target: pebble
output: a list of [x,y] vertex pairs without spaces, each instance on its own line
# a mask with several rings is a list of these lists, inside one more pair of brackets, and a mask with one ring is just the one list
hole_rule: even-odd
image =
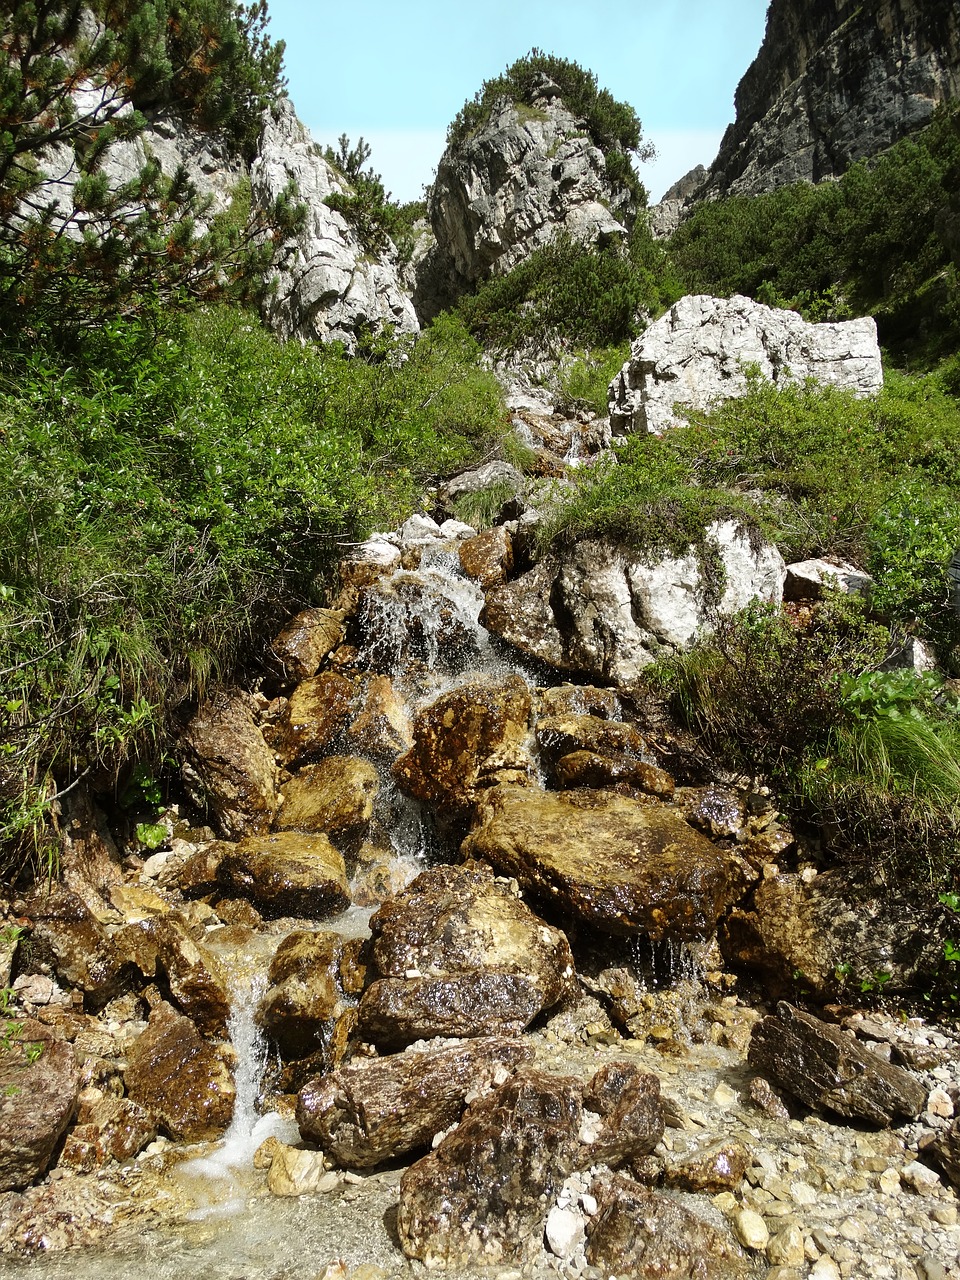
[[888,1166],[880,1175],[878,1181],[878,1185],[881,1192],[888,1196],[893,1196],[898,1195],[901,1189],[901,1184],[900,1173],[894,1168]]
[[802,1232],[795,1226],[787,1226],[770,1239],[766,1247],[767,1260],[772,1263],[790,1267],[799,1266],[805,1261],[804,1240]]
[[712,1099],[717,1106],[725,1110],[735,1105],[739,1099],[737,1092],[721,1081],[712,1094]]
[[749,1209],[743,1209],[738,1212],[734,1222],[735,1231],[738,1239],[743,1246],[749,1249],[757,1251],[765,1250],[769,1240],[769,1231],[763,1218],[756,1211]]
[[938,1189],[941,1185],[939,1175],[933,1170],[917,1161],[911,1161],[901,1170],[901,1180],[915,1191],[922,1194],[927,1194]]
[[582,1216],[575,1208],[554,1206],[547,1216],[545,1231],[546,1241],[550,1250],[556,1257],[565,1259],[570,1257],[584,1237],[584,1221]]
[[814,1264],[809,1273],[809,1280],[840,1280],[841,1271],[836,1261],[828,1255],[823,1255]]

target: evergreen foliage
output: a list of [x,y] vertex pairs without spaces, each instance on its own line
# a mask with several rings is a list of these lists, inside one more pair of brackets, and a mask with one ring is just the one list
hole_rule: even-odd
[[936,358],[954,349],[960,334],[960,286],[951,256],[951,236],[956,240],[960,214],[955,201],[960,177],[960,105],[941,106],[930,125],[913,138],[903,140],[871,162],[860,162],[834,183],[790,185],[756,197],[741,196],[701,204],[670,242],[670,259],[687,292],[727,296],[739,292],[771,304],[795,307],[812,320],[839,319],[867,313],[876,314],[883,339],[904,348],[924,348]]
[[256,222],[242,224],[234,211],[205,234],[198,234],[198,221],[210,213],[181,170],[167,177],[150,157],[128,180],[110,186],[103,165],[112,147],[139,139],[147,123],[137,106],[169,108],[204,127],[221,129],[238,147],[250,146],[258,133],[261,107],[280,90],[281,48],[265,36],[266,9],[262,2],[246,7],[227,0],[156,0],[149,5],[107,0],[91,3],[20,0],[5,4],[0,71],[0,322],[7,333],[20,332],[31,342],[42,332],[63,334],[182,292],[199,298],[260,276],[272,234],[287,235],[301,217],[290,192]]
[[355,147],[344,133],[338,140],[338,149],[326,148],[325,159],[338,170],[351,189],[345,193],[337,192],[327,197],[325,203],[338,212],[350,223],[365,251],[377,257],[390,253],[391,241],[398,261],[401,265],[408,263],[415,247],[414,222],[426,215],[426,203],[422,200],[398,204],[384,187],[381,176],[370,167],[365,167],[372,151],[361,135]]

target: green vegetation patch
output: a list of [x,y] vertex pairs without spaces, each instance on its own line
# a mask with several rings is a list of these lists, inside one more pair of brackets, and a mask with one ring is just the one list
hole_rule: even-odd
[[102,788],[138,759],[148,762],[162,756],[171,715],[250,658],[279,615],[308,600],[315,576],[340,555],[340,545],[405,516],[427,480],[491,453],[506,422],[496,379],[479,368],[476,344],[456,321],[446,317],[418,342],[382,340],[366,359],[348,359],[336,345],[323,349],[276,341],[247,312],[222,308],[192,315],[165,315],[155,323],[119,320],[87,336],[70,363],[45,351],[0,355],[0,669],[5,673],[0,718],[0,840],[14,847],[20,834],[35,831],[55,792],[93,774]]

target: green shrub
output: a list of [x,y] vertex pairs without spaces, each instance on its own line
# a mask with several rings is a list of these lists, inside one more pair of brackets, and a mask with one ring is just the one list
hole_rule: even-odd
[[456,310],[472,333],[488,348],[502,353],[515,352],[531,345],[555,354],[570,346],[592,348],[620,345],[641,331],[645,314],[660,311],[666,299],[654,265],[643,253],[626,246],[584,247],[565,235],[558,235],[551,243],[529,255],[508,273],[487,281],[472,295],[461,299]]
[[608,411],[608,391],[610,382],[617,375],[630,354],[630,347],[627,342],[620,345],[581,352],[562,367],[560,379],[564,407],[573,411],[583,407],[589,409],[604,418]]
[[701,204],[670,240],[671,260],[687,291],[728,295],[741,292],[767,303],[794,307],[813,320],[848,318],[849,314],[875,313],[883,340],[931,359],[955,349],[960,329],[960,292],[950,255],[947,213],[960,176],[960,108],[955,103],[940,108],[929,125],[913,138],[903,140],[875,159],[855,165],[836,182],[789,185],[756,197],[739,196]]
[[349,191],[332,193],[324,202],[343,216],[355,230],[362,246],[370,254],[381,256],[387,252],[392,240],[401,264],[408,264],[415,246],[414,223],[427,214],[424,200],[398,204],[385,189],[381,176],[365,166],[372,151],[362,136],[354,147],[345,133],[338,140],[338,151],[326,148],[325,159],[338,170],[349,185]]
[[362,538],[374,523],[390,525],[407,512],[427,481],[489,452],[506,423],[496,379],[478,367],[476,343],[448,317],[416,343],[383,341],[368,360],[348,360],[339,349],[279,343],[242,311],[223,308],[195,315],[158,317],[158,326],[120,320],[88,335],[70,364],[43,350],[1,355],[0,416],[5,465],[0,471],[0,668],[6,672],[0,715],[0,843],[23,854],[17,837],[36,832],[54,794],[84,776],[108,787],[130,763],[160,758],[176,708],[250,661],[279,616],[310,599],[315,578],[338,557],[341,543]]

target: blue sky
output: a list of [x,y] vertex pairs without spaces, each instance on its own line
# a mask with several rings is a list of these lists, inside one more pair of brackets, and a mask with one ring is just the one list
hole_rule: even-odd
[[443,151],[446,126],[481,84],[534,47],[574,60],[596,73],[600,84],[638,110],[645,136],[658,148],[659,160],[640,169],[653,200],[696,163],[710,164],[724,129],[732,120],[734,87],[761,46],[768,0],[502,0],[477,0],[470,4],[434,0],[269,0],[272,36],[286,41],[285,63],[291,97],[301,118],[320,143],[333,143],[345,131],[354,142],[361,134],[373,147],[371,163],[397,199],[419,198]]

